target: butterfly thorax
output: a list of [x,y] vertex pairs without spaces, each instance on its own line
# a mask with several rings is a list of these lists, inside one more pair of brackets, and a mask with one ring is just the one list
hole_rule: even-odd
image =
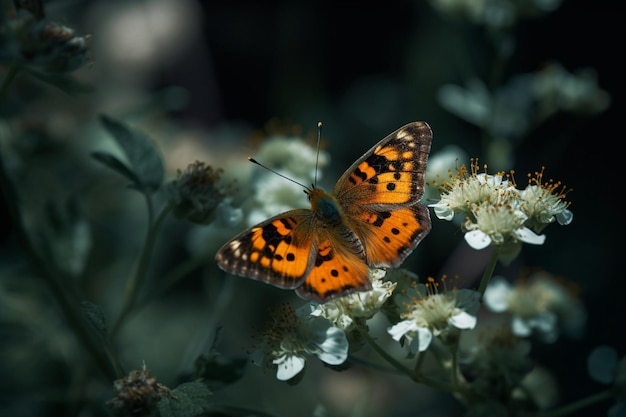
[[311,205],[313,211],[318,218],[328,225],[336,225],[342,222],[341,210],[337,203],[336,199],[321,188],[314,187],[309,191],[307,192]]

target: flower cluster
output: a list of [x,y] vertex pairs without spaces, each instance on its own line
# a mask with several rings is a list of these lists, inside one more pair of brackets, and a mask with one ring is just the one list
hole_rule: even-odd
[[490,281],[484,295],[484,303],[493,312],[507,312],[512,315],[511,330],[516,336],[523,337],[535,335],[545,342],[555,342],[561,330],[572,336],[580,335],[583,330],[586,319],[586,312],[581,302],[563,282],[559,281],[546,272],[537,272],[532,274],[526,279],[517,280],[516,285],[512,285],[502,277],[496,277]]
[[477,159],[471,159],[469,171],[465,165],[458,167],[456,175],[450,174],[449,179],[441,182],[432,182],[441,192],[440,200],[430,205],[438,218],[450,221],[459,213],[465,215],[463,226],[465,233],[465,240],[472,248],[480,250],[492,245],[499,247],[500,261],[509,262],[519,254],[522,243],[540,245],[544,243],[546,236],[537,234],[547,225],[556,221],[563,225],[569,224],[574,216],[568,208],[569,203],[564,200],[567,192],[560,182],[543,181],[543,170],[529,177],[529,185],[520,191],[504,172],[491,175],[481,171]]

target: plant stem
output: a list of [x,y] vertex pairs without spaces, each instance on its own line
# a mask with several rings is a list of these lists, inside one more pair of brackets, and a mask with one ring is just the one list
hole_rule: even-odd
[[451,375],[452,385],[455,389],[459,389],[459,380],[458,357],[458,344],[455,343],[454,345],[450,347],[451,357],[452,362],[451,367]]
[[484,271],[479,287],[478,291],[482,300],[482,297],[492,277],[498,260],[499,254],[499,250],[497,246],[494,246],[492,254],[489,262]]
[[[128,314],[134,309],[140,292],[145,282],[155,244],[162,225],[165,219],[172,209],[172,205],[166,205],[154,222],[149,226],[143,248],[135,274],[128,283],[126,293],[126,298],[122,309],[118,318],[111,329],[111,338],[116,335]],[[148,202],[149,216],[151,218],[151,204]]]
[[410,378],[416,382],[425,384],[426,385],[446,392],[453,393],[457,392],[455,389],[445,384],[416,373],[405,366],[389,354],[377,344],[373,338],[369,335],[367,331],[359,327],[358,327],[360,334],[376,352],[396,369],[402,373],[406,374]]

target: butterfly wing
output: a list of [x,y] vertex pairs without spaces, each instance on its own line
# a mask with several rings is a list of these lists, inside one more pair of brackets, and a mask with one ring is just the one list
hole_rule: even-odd
[[344,221],[354,232],[363,244],[368,265],[396,267],[407,257],[432,228],[428,208],[419,202],[424,192],[424,176],[432,138],[431,128],[424,122],[414,122],[400,128],[383,139],[360,158],[342,175],[335,187],[334,194],[344,213]]
[[217,252],[216,260],[220,268],[230,273],[259,280],[281,288],[292,289],[301,285],[312,266],[314,257],[312,251],[313,235],[312,231],[314,219],[312,211],[307,209],[297,209],[280,214],[244,231],[229,241]]

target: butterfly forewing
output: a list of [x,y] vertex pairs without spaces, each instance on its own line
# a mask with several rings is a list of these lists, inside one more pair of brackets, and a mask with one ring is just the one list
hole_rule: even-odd
[[380,141],[353,164],[341,177],[335,186],[334,193],[338,199],[348,207],[353,203],[396,205],[413,204],[418,203],[424,192],[424,177],[428,155],[430,151],[432,136],[431,128],[424,122],[415,122],[403,126]]
[[243,232],[224,245],[218,252],[216,258],[218,265],[224,270],[230,273],[263,281],[281,288],[292,289],[298,287],[304,280],[312,263],[311,249],[313,236],[311,229],[313,219],[311,210],[304,209],[290,211],[274,217]]

